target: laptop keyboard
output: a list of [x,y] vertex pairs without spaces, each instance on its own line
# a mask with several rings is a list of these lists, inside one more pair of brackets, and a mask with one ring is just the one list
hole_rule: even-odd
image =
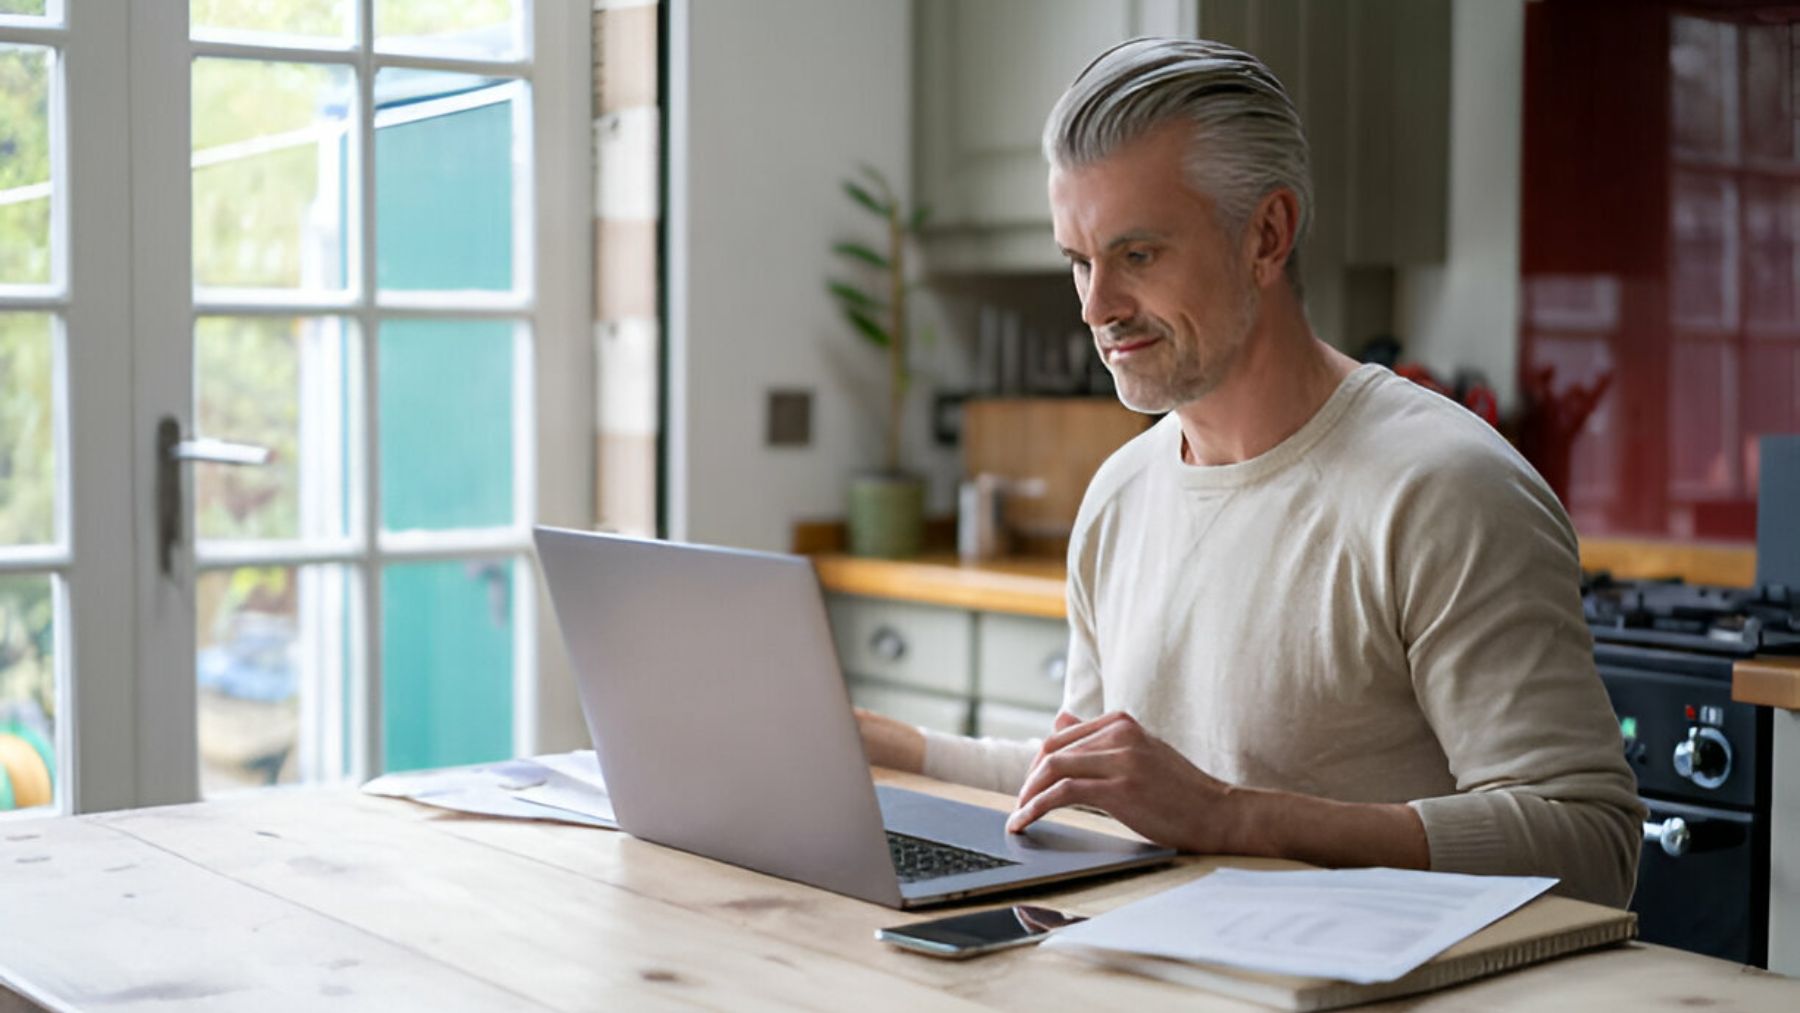
[[888,831],[887,836],[891,859],[901,883],[909,883],[1014,865],[1018,863],[983,853]]

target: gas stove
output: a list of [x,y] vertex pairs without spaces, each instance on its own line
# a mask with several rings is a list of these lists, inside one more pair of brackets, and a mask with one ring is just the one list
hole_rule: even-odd
[[1607,572],[1584,574],[1582,588],[1584,614],[1597,643],[1669,648],[1737,658],[1761,654],[1800,654],[1800,593],[1784,584],[1768,583],[1747,589],[1688,584],[1678,580],[1616,580]]
[[1583,576],[1583,608],[1593,636],[1596,666],[1619,720],[1625,756],[1637,776],[1639,796],[1649,811],[1632,909],[1639,913],[1641,939],[1766,967],[1769,869],[1771,721],[1769,710],[1731,699],[1731,683],[1735,661],[1758,654],[1800,653],[1800,603],[1786,584],[1731,589],[1669,581],[1620,581],[1601,573]]

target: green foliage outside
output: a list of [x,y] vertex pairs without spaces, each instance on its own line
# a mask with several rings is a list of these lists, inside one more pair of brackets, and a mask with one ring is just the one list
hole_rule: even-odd
[[[190,0],[190,21],[193,26],[252,30],[291,35],[344,39],[350,37],[354,15],[351,0]],[[374,0],[376,36],[440,36],[510,21],[516,0]],[[0,11],[10,3],[41,4],[43,0],[0,0]]]
[[[202,319],[194,337],[199,432],[260,443],[275,449],[275,463],[263,469],[212,469],[197,478],[197,528],[210,538],[265,538],[297,536],[299,365],[302,320]],[[327,198],[343,191],[344,163],[321,160],[321,145],[300,143],[195,170],[193,188],[194,278],[202,286],[342,288],[347,282],[341,255],[346,208]],[[53,460],[54,377],[51,320],[45,314],[0,312],[0,546],[53,541],[58,461]],[[353,112],[354,79],[347,69],[207,58],[194,63],[192,147],[196,153],[348,117]],[[52,594],[47,576],[0,577],[0,715],[27,700],[54,717]],[[0,193],[49,181],[49,59],[43,47],[0,46]],[[348,33],[350,0],[191,0],[192,24],[342,38]],[[514,0],[375,0],[378,35],[433,36],[504,23],[513,17]],[[44,284],[52,280],[48,197],[0,204],[0,284]],[[202,638],[218,608],[291,609],[292,581],[284,571],[258,568],[233,571],[225,600],[202,604]],[[42,14],[44,0],[0,0],[0,14]],[[68,334],[70,345],[117,337]],[[317,239],[336,228],[335,242]]]
[[[54,539],[53,346],[49,316],[39,313],[0,312],[0,544],[43,544]],[[54,717],[53,610],[50,580],[41,576],[0,577],[0,721],[22,706],[34,706],[46,716]],[[0,192],[43,184],[49,180],[48,55],[43,48],[0,46]],[[50,281],[49,198],[43,197],[0,204],[0,284],[42,284]],[[39,3],[0,0],[0,13],[40,13]]]

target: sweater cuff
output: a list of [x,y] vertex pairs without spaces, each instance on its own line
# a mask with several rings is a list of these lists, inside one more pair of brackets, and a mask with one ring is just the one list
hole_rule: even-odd
[[992,738],[978,739],[919,728],[926,741],[922,773],[932,778],[1008,794],[1018,794],[1042,740],[1007,740]]
[[1505,800],[1478,792],[1414,800],[1409,803],[1421,818],[1427,837],[1431,870],[1473,874],[1504,874],[1511,872],[1507,837],[1494,809]]

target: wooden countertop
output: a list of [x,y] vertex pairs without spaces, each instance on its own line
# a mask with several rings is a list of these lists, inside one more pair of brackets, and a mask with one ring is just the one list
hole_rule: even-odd
[[1732,696],[1733,701],[1800,711],[1800,657],[1785,657],[1767,656],[1738,661],[1733,667]]
[[[813,556],[822,585],[830,591],[976,610],[1006,612],[1053,618],[1065,617],[1065,563],[1061,557],[1009,558],[980,563],[963,563],[954,553],[933,553],[909,560],[887,560],[828,553]],[[1608,570],[1621,579],[1680,576],[1694,583],[1749,587],[1755,581],[1755,550],[1749,546],[1611,539],[1588,539],[1581,542],[1581,564],[1586,570]]]
[[[920,918],[593,828],[467,816],[342,789],[263,790],[211,802],[66,818],[6,822],[0,849],[0,1009],[156,1011],[168,1009],[527,1010],[722,1008],[916,1010],[1182,1009],[1239,1011],[1260,1008],[1032,948],[959,963],[912,955],[874,942],[875,928]],[[1800,1009],[1800,984],[1789,978],[1654,945],[1632,944],[1580,954],[1377,1008],[1428,1011],[1669,1008],[1702,1004],[1723,1009]],[[1189,856],[1165,868],[1036,895],[1042,903],[1090,915],[1181,883],[1222,864],[1269,868],[1293,863]],[[880,779],[1004,809],[1011,798],[883,772]],[[1116,829],[1109,821],[1076,812],[1071,821]]]
[[[1066,615],[1064,591],[1066,572],[1062,558],[1019,558],[967,564],[951,553],[939,553],[908,560],[875,559],[838,554],[812,556],[823,587],[829,591],[971,610],[1009,613],[1060,619]],[[1745,586],[1754,582],[1754,550],[1744,546],[1718,546],[1588,539],[1582,543],[1582,566],[1589,569],[1608,569],[1621,578],[1680,575],[1693,582]],[[1739,662],[1734,671],[1733,700],[1800,711],[1800,658],[1758,658]]]
[[1065,617],[1065,564],[1061,558],[1019,558],[980,563],[965,563],[952,553],[926,555],[913,560],[886,560],[827,553],[812,557],[823,588],[832,592],[878,597],[970,610],[1003,612],[1060,619]]

